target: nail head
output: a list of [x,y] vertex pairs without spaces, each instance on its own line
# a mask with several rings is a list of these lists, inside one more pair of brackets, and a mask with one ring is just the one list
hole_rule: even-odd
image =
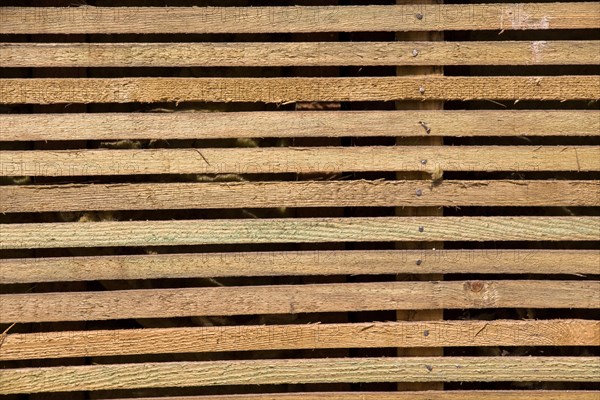
[[422,196],[422,191],[421,189],[417,189],[416,192],[416,196]]
[[420,231],[418,232],[424,232],[424,227],[423,226],[419,226],[418,230]]
[[422,13],[416,13],[415,15],[416,19],[421,20],[422,20],[424,16],[423,15]]
[[412,52],[413,57],[414,57],[418,56],[419,52],[417,49],[413,49]]

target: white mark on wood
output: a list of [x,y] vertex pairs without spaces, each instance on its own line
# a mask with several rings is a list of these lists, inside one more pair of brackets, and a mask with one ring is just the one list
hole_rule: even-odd
[[546,41],[533,41],[531,45],[531,47],[532,63],[537,64],[535,63],[540,63],[543,61],[544,55],[544,48],[546,47],[547,43]]

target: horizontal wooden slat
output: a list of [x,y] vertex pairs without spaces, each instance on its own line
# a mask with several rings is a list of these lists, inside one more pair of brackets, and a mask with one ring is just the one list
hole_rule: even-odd
[[379,322],[372,323],[239,326],[87,331],[42,332],[26,334],[7,334],[0,350],[0,360],[36,359],[122,355],[238,351],[250,351],[294,349],[412,347],[487,346],[600,346],[600,321],[578,320],[551,320],[529,321],[498,320],[490,321]]
[[337,42],[265,43],[250,42],[238,43],[0,43],[0,64],[4,67],[169,67],[196,66],[200,67],[221,66],[251,67],[256,66],[336,66],[353,65],[357,66],[400,65],[576,65],[600,63],[600,41],[529,41],[511,42],[494,41],[490,42]]
[[535,30],[558,29],[592,29],[600,27],[600,10],[595,2],[573,3],[488,4],[450,5],[433,4],[429,5],[342,6],[292,7],[207,7],[107,7],[49,8],[3,7],[0,11],[0,34],[25,34],[150,33],[237,33],[316,32],[402,31],[453,30]]
[[235,112],[137,113],[108,113],[92,114],[88,113],[42,114],[0,114],[0,123],[2,130],[0,141],[104,140],[117,139],[199,139],[265,137],[330,137],[407,136],[411,137],[448,136],[600,136],[600,112],[581,110],[516,110],[504,111],[488,110],[462,111],[402,110],[396,111],[259,112]]
[[280,147],[258,148],[201,148],[171,149],[115,150],[105,149],[0,151],[0,176],[83,176],[106,175],[170,174],[207,174],[304,173],[326,172],[335,173],[373,171],[422,171],[432,173],[446,171],[600,171],[600,146],[376,146],[354,147]]
[[24,185],[4,186],[0,195],[0,212],[44,212],[114,210],[180,209],[298,207],[438,206],[600,206],[600,181],[542,181],[538,180],[508,181],[446,181],[434,186],[424,181],[357,181],[242,182],[214,183],[87,184],[51,185]]
[[597,308],[600,301],[600,281],[571,281],[505,280],[499,281],[450,281],[319,284],[260,286],[127,290],[92,292],[71,292],[10,294],[0,295],[0,323],[106,320],[113,319],[266,314],[282,314],[359,311],[484,308]]
[[0,79],[0,103],[7,104],[15,103],[38,104],[71,103],[190,102],[256,102],[275,103],[313,101],[371,101],[420,100],[466,100],[485,99],[508,100],[551,100],[584,99],[595,100],[600,98],[600,76],[490,76],[482,77],[428,76],[337,78],[119,78],[56,78]]
[[536,274],[599,274],[600,250],[538,250],[516,249],[464,249],[460,250],[419,250],[321,251],[243,252],[221,253],[133,255],[124,256],[32,258],[0,260],[0,284],[46,282],[101,280],[183,278],[203,277],[325,275],[367,275],[413,273],[464,273],[479,274],[483,273]]
[[117,364],[65,367],[0,369],[0,394],[121,389],[168,387],[263,384],[313,383],[400,382],[462,381],[466,382],[489,381],[559,381],[563,382],[596,381],[600,373],[600,358],[596,357],[425,357],[391,358],[337,358],[315,359],[241,360],[201,362],[180,362]]
[[429,390],[425,391],[383,392],[382,391],[368,392],[308,392],[286,393],[250,394],[236,395],[219,395],[151,398],[139,398],[139,400],[300,400],[421,400],[549,400],[591,400],[600,396],[600,391],[592,391],[570,390],[566,391],[556,390],[508,390],[442,391]]
[[493,241],[497,240],[520,241],[591,241],[598,240],[600,232],[600,217],[592,216],[578,217],[389,217],[317,218],[241,219],[214,219],[192,220],[74,222],[66,223],[20,223],[0,225],[0,248],[9,249],[79,247],[145,246],[215,244],[270,243],[363,242],[409,241]]

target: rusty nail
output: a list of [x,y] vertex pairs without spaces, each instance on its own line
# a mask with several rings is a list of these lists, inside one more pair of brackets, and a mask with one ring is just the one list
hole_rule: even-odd
[[416,192],[416,196],[420,196],[422,195],[422,191],[421,189],[417,189]]
[[423,18],[423,14],[421,13],[416,13],[415,16],[418,20],[422,20]]
[[418,56],[419,52],[417,49],[413,49],[412,52],[412,56],[414,57]]
[[418,230],[420,231],[418,232],[424,232],[424,227],[423,226],[419,226]]
[[427,330],[426,329],[423,333],[424,336],[427,337],[429,336],[429,331]]
[[422,264],[422,260],[421,259],[417,259],[416,261],[416,265],[421,265]]

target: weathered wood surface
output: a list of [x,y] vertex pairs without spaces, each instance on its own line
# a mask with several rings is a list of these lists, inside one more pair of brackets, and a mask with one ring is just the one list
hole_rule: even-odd
[[532,180],[500,181],[455,181],[447,180],[433,186],[429,181],[357,181],[238,182],[216,183],[142,183],[41,185],[23,185],[5,186],[0,193],[0,212],[50,212],[73,211],[118,210],[245,208],[294,207],[376,207],[409,206],[414,207],[447,206],[600,206],[600,181],[554,181]]
[[600,76],[595,75],[533,76],[487,76],[483,77],[437,76],[426,76],[324,78],[305,77],[285,78],[60,78],[28,78],[0,79],[0,104],[24,103],[29,104],[83,103],[180,102],[255,102],[274,103],[319,101],[324,102],[357,101],[436,100],[472,100],[483,99],[506,100],[564,100],[568,99],[595,100],[600,98]]
[[520,274],[571,274],[575,275],[598,274],[600,269],[600,250],[547,250],[503,249],[439,250],[382,250],[249,252],[177,254],[34,258],[0,260],[0,284],[46,282],[103,280],[226,277],[255,276],[343,275],[415,274],[462,273],[478,274],[493,273]]
[[41,114],[0,114],[0,141],[100,140],[121,139],[197,139],[275,137],[343,137],[404,136],[409,137],[456,136],[600,136],[600,112],[592,110],[473,110],[466,111],[449,110],[399,110],[395,111],[358,111],[232,112],[143,113]]
[[375,146],[359,146],[355,147],[276,147],[254,148],[201,148],[122,150],[100,149],[0,151],[0,176],[78,176],[111,175],[168,174],[208,174],[303,173],[327,172],[334,173],[370,171],[419,171],[431,173],[439,171],[600,171],[600,146]]
[[596,2],[576,2],[572,3],[457,4],[340,6],[286,7],[95,7],[57,8],[1,7],[0,12],[0,34],[57,34],[130,33],[144,34],[153,33],[270,33],[396,31],[493,30],[595,29],[600,27],[600,8]]
[[503,217],[407,217],[303,218],[247,219],[168,220],[154,221],[119,221],[52,223],[17,223],[0,225],[0,249],[17,249],[80,247],[143,246],[253,243],[308,243],[331,242],[442,241],[490,241],[497,240],[520,241],[596,241],[600,232],[600,217],[592,216],[562,217]]
[[446,321],[392,322],[286,325],[238,326],[149,329],[136,329],[45,332],[7,335],[0,349],[0,360],[14,360],[122,355],[237,351],[250,351],[292,349],[413,347],[424,348],[443,346],[597,346],[600,342],[600,321],[580,320],[545,320],[533,321],[496,320],[492,321]]
[[484,381],[557,381],[565,382],[596,381],[600,372],[600,359],[596,357],[414,357],[400,358],[351,358],[243,360],[200,362],[175,362],[95,365],[89,366],[5,369],[0,370],[0,390],[1,394],[147,388],[228,385],[310,383],[402,382],[457,381],[469,382]]
[[600,396],[600,392],[592,391],[570,390],[566,391],[556,390],[501,390],[487,391],[483,390],[469,391],[465,390],[453,391],[430,390],[425,392],[421,391],[397,392],[313,392],[256,394],[205,396],[169,397],[153,398],[142,398],[138,400],[300,400],[423,400],[479,400],[483,399],[490,400],[592,400]]
[[223,66],[249,67],[254,66],[347,66],[409,65],[413,66],[430,65],[583,65],[600,63],[600,41],[541,41],[440,42],[411,41],[407,42],[333,42],[265,43],[252,42],[236,43],[126,43],[0,43],[0,65],[4,67],[175,67],[196,66],[200,67]]
[[499,281],[426,281],[371,283],[353,283],[220,287],[102,291],[98,292],[70,292],[11,294],[0,295],[0,323],[12,323],[103,320],[137,318],[162,318],[192,316],[208,316],[336,312],[391,310],[459,309],[468,308],[597,308],[600,301],[600,281],[503,280]]

